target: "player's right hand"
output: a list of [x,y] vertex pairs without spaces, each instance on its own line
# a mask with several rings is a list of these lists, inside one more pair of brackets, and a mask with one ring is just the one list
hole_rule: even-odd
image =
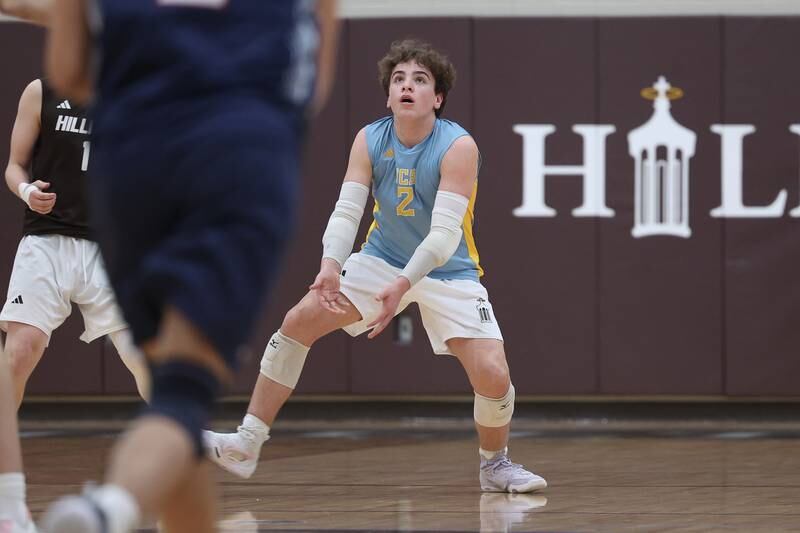
[[47,214],[51,212],[55,204],[57,196],[55,193],[43,192],[50,186],[50,182],[45,182],[41,180],[35,180],[32,184],[35,188],[30,193],[27,203],[32,211],[42,214]]
[[[331,312],[338,314],[345,314],[348,301],[340,292],[340,275],[338,264],[334,261],[328,259],[323,259],[320,271],[317,275],[313,284],[309,286],[309,289],[314,292],[321,307]],[[331,261],[336,265],[330,265]]]

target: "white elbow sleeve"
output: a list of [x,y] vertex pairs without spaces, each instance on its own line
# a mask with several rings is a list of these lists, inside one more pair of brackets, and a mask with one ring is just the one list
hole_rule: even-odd
[[439,190],[436,197],[431,219],[431,230],[418,247],[401,274],[409,280],[412,286],[433,270],[445,264],[457,249],[461,241],[463,219],[469,204],[469,199],[459,194]]
[[341,267],[352,251],[358,229],[365,207],[369,193],[369,187],[357,182],[348,181],[343,183],[338,201],[330,218],[322,240],[323,246],[323,258],[333,258]]

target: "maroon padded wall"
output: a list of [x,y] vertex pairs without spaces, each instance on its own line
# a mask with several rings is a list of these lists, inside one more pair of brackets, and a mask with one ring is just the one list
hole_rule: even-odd
[[[708,125],[720,120],[720,18],[660,19],[643,24],[635,19],[608,19],[599,21],[597,41],[598,107],[597,122],[614,124],[618,130],[607,139],[607,202],[616,210],[616,217],[600,220],[598,265],[600,392],[648,394],[723,394],[722,351],[721,223],[707,215],[719,198],[719,153]],[[671,114],[679,123],[697,133],[696,153],[690,160],[688,208],[692,237],[656,236],[637,239],[631,237],[634,214],[634,162],[628,152],[627,133],[645,122],[653,112],[651,102],[639,97],[639,89],[651,85],[661,75],[685,92],[684,98],[672,101]]]
[[[800,106],[795,95],[800,78],[790,53],[800,45],[800,18],[512,18],[352,19],[343,25],[337,80],[329,106],[311,126],[297,228],[268,308],[252,341],[232,392],[247,393],[255,380],[263,347],[285,312],[303,296],[318,270],[321,236],[339,189],[353,136],[362,126],[386,114],[385,96],[377,82],[376,64],[392,40],[413,36],[428,40],[451,56],[459,75],[444,115],[470,129],[482,153],[475,232],[487,287],[506,340],[507,353],[518,394],[593,395],[798,395],[800,329],[795,325],[800,299],[796,276],[800,263],[800,197],[798,173],[799,136],[789,131],[790,124],[800,124]],[[412,337],[399,343],[390,329],[374,341],[336,333],[315,344],[298,388],[299,392],[358,394],[433,394],[469,392],[469,385],[455,358],[433,356],[416,309],[407,310]],[[692,236],[632,236],[635,214],[634,160],[629,152],[628,133],[649,121],[654,104],[638,94],[661,75],[683,90],[683,98],[671,100],[670,117],[696,136],[695,152],[689,162],[688,213]],[[554,129],[544,144],[546,166],[582,165],[584,141],[573,129],[576,125],[610,125],[615,130],[604,139],[604,185],[605,201],[614,217],[577,217],[571,212],[582,204],[584,179],[580,175],[544,177],[544,197],[555,216],[516,216],[514,210],[523,204],[525,140],[514,126],[550,124]],[[30,385],[31,394],[132,393],[135,387],[109,344],[99,341],[88,346],[78,341],[81,319],[75,315],[56,334]],[[782,189],[787,197],[785,212],[774,218],[714,218],[710,212],[721,203],[722,142],[710,128],[715,124],[752,124],[756,131],[743,140],[743,201],[750,206],[770,204]],[[15,51],[0,55],[0,130],[9,136],[21,88],[41,71],[42,31],[23,24],[0,24],[0,49]],[[21,203],[8,192],[0,195],[0,292],[5,290],[19,236]],[[0,161],[7,157],[7,140],[0,143]]]

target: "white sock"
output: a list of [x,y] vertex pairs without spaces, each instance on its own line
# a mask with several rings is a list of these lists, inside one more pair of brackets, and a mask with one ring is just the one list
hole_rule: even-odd
[[242,424],[237,428],[237,432],[244,437],[248,442],[252,442],[255,448],[255,451],[259,450],[265,441],[269,439],[270,427],[264,422],[257,417],[251,414],[247,414],[244,418]]
[[128,533],[136,529],[139,525],[141,519],[139,505],[131,494],[125,489],[119,486],[110,484],[104,484],[90,493],[91,498],[103,511],[108,521],[108,529],[109,533]]
[[26,524],[29,519],[29,515],[26,504],[26,486],[24,474],[17,472],[9,473],[0,474],[0,515],[9,517],[16,522],[20,524]]
[[482,457],[488,461],[492,460],[498,456],[507,454],[508,447],[504,447],[503,449],[496,451],[489,451],[479,448],[479,453]]
[[8,473],[0,474],[0,498],[14,499],[24,502],[25,500],[26,484],[24,474],[19,472]]

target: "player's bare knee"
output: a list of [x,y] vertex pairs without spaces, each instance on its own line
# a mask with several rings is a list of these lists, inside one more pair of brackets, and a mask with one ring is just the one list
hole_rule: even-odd
[[27,379],[39,360],[45,348],[45,344],[38,339],[36,335],[31,335],[21,331],[17,333],[9,336],[7,340],[5,350],[12,373],[17,378],[22,377]]
[[8,362],[11,373],[16,382],[19,378],[27,379],[27,376],[31,373],[30,369],[32,365],[28,362],[29,358],[22,356],[17,352],[7,348],[6,353],[8,358]]
[[325,326],[326,322],[324,314],[329,313],[321,307],[311,293],[310,293],[287,312],[279,330],[289,337],[309,347],[317,340],[328,332]]
[[502,348],[483,350],[469,362],[463,362],[468,369],[470,376],[470,380],[476,393],[489,397],[496,398],[502,397],[507,392],[510,382],[510,374],[503,350]]
[[303,329],[306,324],[305,318],[310,314],[304,309],[304,303],[302,301],[293,307],[287,312],[281,325],[281,331],[293,331]]
[[507,365],[503,362],[489,361],[481,366],[479,373],[479,386],[476,386],[477,391],[486,396],[497,398],[503,396],[508,390],[510,383],[510,377]]
[[16,324],[18,326],[9,325],[9,332],[6,339],[6,350],[14,350],[20,353],[28,353],[35,354],[40,351],[43,351],[47,344],[47,336],[40,330],[32,326]]

